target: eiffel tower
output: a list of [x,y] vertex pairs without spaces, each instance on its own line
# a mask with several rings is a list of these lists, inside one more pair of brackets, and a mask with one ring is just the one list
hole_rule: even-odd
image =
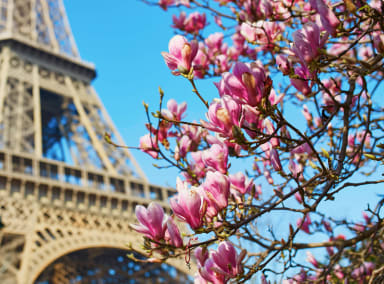
[[91,84],[96,75],[93,65],[81,60],[67,20],[62,0],[0,0],[0,216],[4,227],[0,231],[0,284],[13,284],[47,283],[51,284],[82,283],[187,283],[189,272],[182,261],[175,261],[170,265],[131,262],[127,257],[127,243],[139,244],[143,241],[140,236],[128,228],[129,223],[135,222],[134,209],[137,204],[147,204],[155,199],[170,213],[166,202],[173,190],[149,184],[142,170],[127,149],[117,148],[103,141],[104,133],[109,133],[115,142],[124,144]]

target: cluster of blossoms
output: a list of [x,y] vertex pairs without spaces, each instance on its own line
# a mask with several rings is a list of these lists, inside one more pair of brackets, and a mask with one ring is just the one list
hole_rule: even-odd
[[183,247],[183,241],[179,230],[174,221],[172,217],[165,215],[163,208],[159,204],[155,203],[150,203],[147,208],[141,205],[136,206],[135,212],[138,220],[140,224],[130,224],[131,228],[140,233],[153,242],[153,244],[155,247],[162,243],[164,243],[176,247]]
[[[244,51],[239,52],[239,49],[234,46],[244,46],[241,50],[246,50],[245,39],[239,34],[233,39],[234,45],[230,47],[224,41],[224,33],[217,32],[206,38],[204,42],[197,42],[193,40],[189,43],[186,38],[180,35],[174,37],[169,46],[169,53],[163,52],[162,54],[171,70],[179,69],[173,74],[177,75],[182,74],[187,75],[189,71],[193,71],[193,76],[197,78],[204,78],[210,74],[210,69],[213,68],[211,74],[217,75],[229,71],[233,64]],[[174,17],[174,26],[182,30],[192,33],[196,33],[205,26],[205,16],[198,14],[191,14],[187,19],[185,14],[180,14],[179,18]],[[194,21],[200,21],[197,26]],[[191,52],[188,51],[188,46],[191,50]],[[193,70],[189,69],[193,66]]]
[[243,267],[241,263],[246,253],[244,250],[238,255],[236,251],[232,244],[228,241],[224,241],[219,244],[217,250],[211,250],[209,251],[205,248],[200,247],[196,248],[195,253],[195,257],[197,262],[198,268],[198,272],[195,278],[195,284],[204,284],[208,282],[206,281],[216,284],[222,283],[226,283],[230,279],[236,277],[243,272]]
[[[379,200],[376,207],[369,207],[363,222],[354,223],[348,219],[338,219],[328,212],[322,212],[321,204],[337,200],[339,192],[384,182],[373,175],[373,180],[356,182],[352,178],[358,174],[370,175],[384,158],[382,104],[374,99],[384,75],[383,61],[384,47],[382,1],[278,0],[274,1],[230,0],[217,0],[211,5],[199,0],[161,0],[157,4],[165,10],[174,7],[196,10],[190,13],[182,11],[173,16],[173,28],[181,32],[170,40],[168,52],[161,52],[166,64],[174,75],[185,77],[190,82],[197,99],[206,109],[206,117],[193,122],[186,121],[187,104],[169,100],[166,109],[160,109],[153,115],[158,121],[157,128],[149,121],[147,127],[149,133],[140,139],[140,149],[154,158],[166,162],[180,170],[182,176],[177,178],[176,193],[168,203],[173,216],[166,216],[160,206],[153,203],[146,208],[139,205],[135,211],[140,224],[131,227],[150,241],[148,249],[166,258],[181,252],[194,250],[198,270],[195,283],[223,283],[247,280],[257,276],[263,284],[280,275],[287,278],[284,283],[365,283],[369,277],[376,277],[384,265],[384,225],[380,213],[384,199]],[[198,89],[196,79],[215,78],[218,96],[208,103]],[[296,259],[299,251],[322,247],[328,258],[323,260],[314,253],[307,251],[307,264]],[[209,13],[214,15],[213,22],[221,31],[206,35]],[[191,229],[190,234],[181,237],[176,218]],[[244,160],[241,170],[235,170],[231,161]],[[209,241],[199,242],[198,236],[207,233]],[[240,240],[238,247],[232,246],[236,239]],[[271,268],[279,262],[282,269]],[[216,250],[207,247],[219,244]]]
[[199,12],[195,12],[191,14],[187,17],[185,12],[181,12],[179,16],[180,17],[178,17],[174,15],[173,18],[173,23],[174,23],[173,27],[192,34],[198,34],[200,30],[204,29],[206,25],[206,18],[205,14],[200,14]]

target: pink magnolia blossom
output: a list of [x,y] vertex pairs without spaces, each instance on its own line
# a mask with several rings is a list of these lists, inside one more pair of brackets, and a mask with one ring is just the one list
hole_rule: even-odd
[[298,203],[302,204],[303,203],[303,199],[301,194],[298,192],[297,191],[294,195],[294,196]]
[[208,284],[208,281],[204,278],[201,276],[199,272],[196,272],[194,275],[194,284]]
[[158,157],[158,151],[159,149],[157,144],[156,137],[155,137],[148,133],[140,138],[140,144],[139,146],[140,150],[150,155],[151,157],[156,158]]
[[371,219],[366,212],[362,212],[362,215],[364,219],[366,224],[370,224],[371,223]]
[[334,78],[330,79],[326,79],[322,80],[322,85],[323,83],[324,87],[328,92],[327,92],[323,90],[323,93],[327,93],[330,92],[334,97],[338,95],[339,95],[341,84],[341,79],[339,78]]
[[293,33],[293,40],[292,51],[295,55],[300,61],[304,66],[311,62],[316,60],[320,55],[320,49],[324,48],[325,43],[328,37],[325,35],[321,36],[320,29],[315,23],[310,22],[303,26],[302,30],[298,30]]
[[198,50],[198,43],[195,41],[188,42],[188,41],[184,36],[176,35],[170,40],[169,45],[169,53],[165,52],[161,53],[168,67],[172,70],[178,70],[173,72],[175,75],[179,75],[180,73],[187,74],[190,70],[192,66],[192,62],[196,55]]
[[339,264],[335,265],[335,266],[333,270],[333,272],[337,278],[341,280],[345,278],[345,276],[342,270],[342,267]]
[[332,233],[333,231],[333,230],[330,223],[326,221],[322,221],[322,223],[327,232]]
[[[261,185],[258,185],[254,186],[253,181],[252,183],[245,185],[246,187],[247,185],[245,193],[250,194],[252,194],[253,187],[255,190],[253,197],[256,199],[260,199],[259,198],[262,193]],[[230,193],[233,200],[238,204],[243,204],[243,200],[244,194],[242,193],[231,184]]]
[[200,30],[204,29],[207,23],[206,22],[206,15],[205,13],[193,12],[187,17],[185,25],[185,30],[188,32],[195,33],[197,34]]
[[205,261],[209,258],[209,254],[208,250],[204,247],[197,247],[194,252],[195,258],[197,262],[198,267],[203,267],[205,263]]
[[214,134],[216,135],[207,135],[205,138],[207,142],[211,145],[217,144],[222,145],[222,146],[227,148],[229,152],[230,151],[231,151],[237,154],[239,154],[242,148],[241,147],[239,144],[230,142],[230,141],[221,135],[217,133]]
[[261,49],[264,50],[273,50],[275,41],[281,33],[282,31],[282,26],[281,24],[277,22],[263,21],[259,21],[256,26],[257,28],[257,35],[258,41],[261,45]]
[[135,209],[135,213],[138,220],[140,224],[130,224],[131,228],[140,233],[153,240],[158,241],[162,240],[164,237],[166,227],[164,221],[164,213],[163,209],[159,204],[151,202],[146,209],[143,205],[137,205]]
[[262,14],[262,18],[266,18],[272,15],[273,13],[273,5],[274,3],[270,1],[266,0],[260,0],[259,2],[249,1],[259,5],[258,9],[259,13],[260,13]]
[[308,143],[304,143],[291,150],[291,154],[295,154],[299,155],[304,154],[311,155],[313,152],[312,148],[310,147]]
[[177,0],[177,4],[180,5],[184,6],[188,8],[190,8],[190,0]]
[[320,20],[323,28],[330,34],[334,36],[336,35],[336,29],[340,23],[340,22],[330,7],[326,4],[324,0],[310,0],[310,3],[313,9],[315,9],[320,16]]
[[218,89],[221,96],[225,95],[229,95],[240,102],[248,104],[252,106],[256,106],[260,103],[262,98],[269,95],[270,87],[268,78],[265,73],[265,71],[259,64],[254,62],[250,64],[246,63],[238,62],[234,65],[233,74],[229,73],[224,73],[220,82],[215,84]]
[[172,124],[165,120],[161,120],[159,125],[158,128],[156,128],[149,124],[146,124],[147,129],[149,130],[152,135],[154,142],[156,142],[156,140],[161,143],[165,146],[167,147],[168,142],[167,139],[169,135],[169,131],[172,126]]
[[188,136],[191,141],[191,144],[189,150],[190,152],[198,150],[197,149],[197,148],[201,141],[201,139],[207,135],[207,131],[204,129],[198,126],[194,125],[187,125],[185,124],[181,126],[181,132],[183,136]]
[[287,137],[285,138],[291,139],[292,136],[291,135],[287,127],[286,126],[282,126],[280,129],[280,132],[282,137]]
[[175,28],[182,30],[184,30],[185,23],[186,19],[186,14],[183,10],[179,15],[179,17],[178,17],[175,15],[172,16],[172,19],[173,23],[172,27]]
[[208,55],[210,58],[222,53],[225,51],[225,45],[223,50],[223,40],[224,36],[222,33],[218,32],[210,35],[205,39],[205,43],[208,49]]
[[292,69],[291,63],[289,62],[287,57],[283,55],[279,54],[276,57],[276,63],[278,67],[278,68],[284,75],[288,75],[291,73]]
[[260,184],[258,185],[256,185],[255,188],[255,194],[254,196],[257,200],[262,194],[262,188]]
[[271,148],[271,143],[269,142],[267,142],[262,144],[261,143],[260,147],[262,151],[263,151],[265,155],[265,159],[263,159],[263,165],[266,166],[264,165],[268,165],[272,164],[270,162],[270,151],[272,147]]
[[[228,62],[228,66],[232,67],[233,60],[234,61],[238,61],[240,54],[241,56],[243,52],[243,48],[239,48],[235,46],[230,46],[227,51],[226,56],[229,63]],[[228,70],[225,71],[229,71],[230,67]]]
[[197,34],[206,26],[206,16],[204,13],[202,14],[198,12],[194,12],[189,15],[187,17],[185,12],[182,11],[178,17],[174,15],[173,18],[173,27],[188,32],[188,33]]
[[191,156],[194,161],[194,165],[195,164],[200,168],[205,168],[205,164],[202,157],[203,155],[203,151],[195,151],[197,152],[193,152],[192,151]]
[[273,167],[275,171],[282,171],[282,166],[280,160],[279,155],[276,149],[271,146],[270,153],[270,159],[272,166]]
[[358,223],[354,225],[353,228],[355,231],[360,232],[364,232],[366,228],[365,225]]
[[364,262],[360,267],[356,268],[352,271],[351,276],[355,279],[359,279],[365,276],[370,276],[372,273],[375,267],[375,264],[371,262]]
[[221,134],[227,137],[232,137],[232,126],[238,126],[239,128],[241,122],[242,106],[237,102],[229,96],[225,95],[220,99],[214,101],[210,106],[206,115],[208,122],[202,121],[201,120],[201,124],[208,129]]
[[332,247],[326,247],[326,250],[329,256],[333,256],[334,254],[334,248]]
[[183,245],[183,241],[179,230],[172,217],[168,217],[166,223],[166,229],[164,238],[168,244],[169,244],[175,247],[182,247]]
[[367,61],[371,58],[373,57],[373,51],[371,47],[369,46],[361,46],[359,49],[359,50],[358,54],[361,59],[361,60],[366,61]]
[[[293,3],[283,0],[285,1],[279,2],[272,2],[273,12],[274,10],[274,16],[279,19],[286,19],[288,18],[290,14],[287,8],[290,3]],[[284,3],[284,5],[281,5],[281,3]]]
[[259,135],[258,134],[263,127],[263,121],[258,110],[255,108],[248,105],[243,105],[243,117],[242,126],[246,129],[244,129],[251,138],[255,138]]
[[224,28],[223,25],[222,21],[222,17],[217,15],[215,17],[214,15],[214,20],[216,24],[217,25],[222,28]]
[[[329,112],[329,113],[333,113],[339,109],[339,107],[338,106],[341,100],[340,96],[336,96],[332,97],[328,93],[324,93],[323,96],[323,104],[324,102],[323,108]],[[340,108],[341,110],[343,109],[341,108]]]
[[374,47],[379,54],[383,54],[384,52],[384,34],[382,33],[376,33],[373,38],[373,43]]
[[306,260],[311,263],[314,267],[319,268],[319,264],[317,260],[315,258],[311,252],[307,251],[307,258]]
[[307,105],[303,105],[303,107],[302,114],[303,114],[305,119],[306,119],[308,125],[311,126],[313,125],[313,117],[311,113],[310,113],[308,108]]
[[247,17],[251,17],[250,18],[249,20],[253,21],[257,19],[263,19],[268,17],[272,15],[273,11],[273,2],[266,0],[255,1],[249,0],[245,0],[243,6],[244,4],[244,11]]
[[246,45],[245,43],[245,39],[241,34],[241,30],[239,29],[238,28],[231,38],[233,42],[233,46],[237,51],[240,54],[238,55],[242,54],[245,50]]
[[[348,51],[349,45],[348,43],[340,42],[341,43],[336,43],[331,45],[327,51],[327,53],[332,55],[337,56],[340,54],[345,52],[346,50],[346,55],[350,56],[353,55],[353,52],[350,48]],[[345,38],[344,39],[345,41]]]
[[216,170],[224,174],[227,172],[228,164],[228,149],[226,145],[225,144],[219,145],[221,144],[214,144],[208,149],[203,151],[202,155],[202,159],[204,163],[206,166]]
[[215,270],[216,266],[213,259],[210,258],[205,261],[204,266],[199,269],[199,276],[210,283],[217,284],[222,284],[227,283],[227,280],[226,280],[224,275],[216,272]]
[[159,0],[158,5],[165,11],[167,11],[168,7],[172,6],[173,5],[182,5],[189,8],[190,6],[190,0]]
[[356,133],[356,138],[358,142],[358,143],[362,143],[364,138],[365,138],[364,142],[364,146],[368,148],[370,148],[370,142],[371,136],[369,132],[364,132],[366,131],[362,132],[363,131]]
[[268,97],[269,101],[271,105],[276,105],[282,102],[284,97],[284,94],[277,95],[275,90],[273,89],[272,88]]
[[258,52],[255,48],[251,47],[248,45],[246,45],[244,49],[245,49],[242,54],[246,56],[250,59],[256,61],[257,59],[257,52]]
[[274,181],[271,175],[271,172],[267,169],[265,168],[263,173],[266,179],[269,184],[273,185]]
[[230,189],[230,195],[232,200],[238,205],[242,206],[243,204],[243,196],[245,195],[240,194],[240,192],[236,190],[232,187]]
[[243,22],[240,27],[240,34],[249,42],[254,43],[257,39],[257,35],[256,28],[252,26],[248,23]]
[[217,251],[212,252],[211,256],[214,262],[214,267],[212,268],[217,274],[224,275],[225,279],[234,278],[239,274],[243,272],[242,260],[243,260],[247,252],[244,250],[238,255],[235,249],[231,243],[227,241],[224,241],[219,244]]
[[245,256],[246,252],[244,249],[239,255],[236,251],[232,244],[228,241],[224,241],[219,244],[217,251],[210,250],[209,255],[205,249],[196,250],[195,255],[198,261],[198,274],[195,280],[201,281],[197,283],[208,283],[206,282],[202,282],[202,278],[210,283],[217,284],[223,284],[228,282],[232,278],[234,278],[243,272],[243,265],[241,263]]
[[163,109],[161,112],[162,115],[166,118],[170,120],[181,121],[184,116],[184,114],[187,108],[187,106],[186,102],[180,103],[182,104],[177,104],[177,103],[174,99],[170,99],[167,103],[167,109]]
[[264,274],[260,277],[261,283],[262,284],[270,284],[270,281],[267,281],[265,275]]
[[288,167],[291,172],[293,177],[295,178],[299,178],[301,175],[303,171],[303,167],[300,163],[298,164],[297,165],[293,159],[290,159]]
[[322,118],[320,117],[315,117],[314,119],[314,123],[315,127],[321,127],[323,124]]
[[311,75],[307,67],[303,66],[299,66],[301,67],[296,67],[294,70],[295,74],[298,78],[291,77],[290,80],[291,84],[299,91],[305,95],[309,95],[312,91],[312,87],[309,85],[309,81],[308,81],[311,77]]
[[241,193],[241,194],[245,194],[246,192],[250,192],[254,184],[253,183],[253,179],[250,179],[243,174],[242,172],[237,172],[239,173],[229,175],[229,179],[231,184],[231,188],[232,188]]
[[270,119],[265,119],[263,122],[263,124],[266,134],[270,135],[269,143],[270,143],[272,147],[276,147],[279,146],[280,142],[279,143],[279,138],[276,137],[277,134],[276,133],[275,128],[273,124]]
[[382,5],[381,2],[382,4],[381,0],[373,0],[371,1],[370,1],[369,5],[373,8],[380,12],[381,14],[381,9]]
[[208,222],[212,222],[214,217],[215,217],[219,214],[220,210],[217,206],[215,201],[213,198],[212,194],[211,194],[205,190],[204,189],[203,187],[198,187],[198,192],[204,199],[206,206],[205,217]]
[[348,137],[347,142],[348,140],[348,146],[352,148],[356,147],[355,146],[355,140],[356,136],[353,134],[349,134]]
[[225,208],[226,208],[228,204],[229,190],[230,183],[229,182],[229,178],[225,175],[217,171],[215,172],[208,172],[205,180],[202,186],[204,190],[206,195],[214,204],[218,211],[220,211]]
[[215,64],[216,66],[214,70],[215,72],[215,74],[220,74],[229,71],[232,65],[230,62],[230,58],[225,54],[221,54],[217,56],[216,57]]
[[[292,279],[291,279],[287,281],[291,281],[286,283],[292,284],[295,284],[304,283],[308,280],[309,280],[307,276],[307,274],[304,269],[301,269],[300,273],[294,276]],[[285,284],[284,281],[283,284]]]
[[194,76],[201,79],[204,78],[205,74],[208,72],[209,68],[209,60],[205,50],[202,43],[199,43],[199,48],[197,53],[193,61],[194,71]]
[[204,200],[202,196],[198,193],[198,189],[192,186],[189,190],[187,187],[187,184],[182,182],[178,177],[176,186],[178,194],[170,199],[170,204],[173,211],[175,215],[183,221],[189,224],[192,229],[197,229],[201,227],[203,223],[203,217],[205,213],[206,209],[206,205]]
[[190,149],[192,144],[192,140],[186,135],[183,135],[176,145],[175,152],[174,156],[176,160],[180,160],[178,159],[183,158],[186,156]]
[[184,172],[182,173],[189,183],[193,184],[197,181],[195,179],[199,180],[200,179],[204,177],[206,173],[206,168],[205,164],[202,159],[203,153],[202,151],[195,151],[197,152],[192,152],[191,155],[192,160],[190,163],[190,172],[194,173],[195,178],[190,177],[188,172]]
[[310,234],[311,233],[309,227],[312,223],[310,218],[308,214],[305,219],[304,218],[304,222],[300,217],[297,221],[297,225],[300,229],[301,230],[307,233],[308,234]]
[[159,5],[163,10],[167,11],[167,8],[170,6],[174,4],[175,0],[159,0]]

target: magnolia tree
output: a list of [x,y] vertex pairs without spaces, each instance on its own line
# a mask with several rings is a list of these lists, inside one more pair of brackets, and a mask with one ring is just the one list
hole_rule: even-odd
[[[377,205],[368,207],[356,218],[339,219],[320,207],[328,200],[334,200],[335,207],[342,192],[384,183],[379,167],[384,157],[384,122],[381,84],[384,72],[384,1],[347,0],[343,1],[309,0],[162,0],[145,3],[178,13],[172,17],[176,34],[169,42],[169,50],[161,53],[172,74],[189,81],[196,100],[207,114],[198,121],[186,120],[187,105],[171,99],[162,107],[164,94],[160,89],[160,108],[149,115],[149,106],[145,105],[148,116],[148,133],[140,139],[140,149],[155,158],[180,170],[176,185],[177,193],[170,200],[171,216],[166,215],[160,205],[152,202],[148,207],[136,206],[137,223],[131,227],[144,235],[144,246],[150,261],[162,261],[183,255],[187,264],[193,259],[197,264],[195,283],[210,283],[245,282],[250,279],[265,284],[282,278],[287,283],[384,283],[384,222],[381,211],[384,200],[383,196],[377,196]],[[211,77],[217,89],[216,98],[209,101],[197,81]],[[185,223],[190,229],[189,234],[180,234],[180,223]],[[268,220],[277,224],[280,219],[295,221],[273,226],[266,225]],[[236,170],[230,166],[241,159],[245,162]],[[213,27],[219,31],[210,34]],[[367,202],[361,195],[361,202]]]

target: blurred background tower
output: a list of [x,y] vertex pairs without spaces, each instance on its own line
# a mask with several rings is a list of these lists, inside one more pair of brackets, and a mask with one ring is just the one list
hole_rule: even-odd
[[124,144],[93,88],[90,84],[96,75],[94,66],[81,60],[68,23],[62,1],[58,0],[0,0],[0,215],[5,227],[0,230],[0,284],[61,283],[155,283],[186,282],[187,267],[183,262],[174,262],[174,267],[163,265],[130,262],[126,257],[126,243],[141,243],[141,236],[130,230],[128,224],[135,222],[134,209],[136,204],[147,204],[154,199],[168,210],[166,202],[173,190],[150,185],[141,169],[127,149],[118,149],[104,142],[104,133],[110,133],[114,142]]

